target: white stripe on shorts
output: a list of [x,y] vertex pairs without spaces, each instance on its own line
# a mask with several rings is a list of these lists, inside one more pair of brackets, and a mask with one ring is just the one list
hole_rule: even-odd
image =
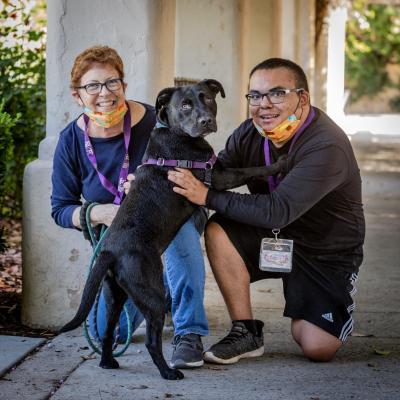
[[[353,312],[355,308],[355,304],[354,302],[348,306],[347,310],[349,314],[349,318],[345,323],[342,329],[340,334],[339,339],[344,342],[353,330],[354,324],[354,322],[352,316],[352,312]],[[351,289],[348,293],[353,297],[357,290],[356,289],[355,284],[358,278],[358,276],[356,273],[352,273],[350,279]]]

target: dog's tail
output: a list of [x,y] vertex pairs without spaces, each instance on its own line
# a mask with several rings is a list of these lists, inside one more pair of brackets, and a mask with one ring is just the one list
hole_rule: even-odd
[[107,272],[107,270],[113,266],[114,258],[111,253],[105,251],[100,253],[99,257],[97,259],[95,264],[90,272],[84,288],[80,305],[76,314],[72,320],[62,327],[59,331],[59,333],[70,331],[80,326],[87,317],[93,304],[102,281]]

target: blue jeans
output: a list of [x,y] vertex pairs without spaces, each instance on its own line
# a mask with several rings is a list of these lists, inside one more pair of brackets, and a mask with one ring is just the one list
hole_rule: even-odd
[[[205,266],[200,241],[200,233],[204,228],[206,220],[204,211],[200,210],[183,225],[164,253],[165,275],[163,281],[167,282],[166,291],[170,294],[172,301],[171,308],[175,335],[193,333],[204,335],[208,335],[208,324],[204,306]],[[104,336],[106,325],[106,308],[103,294],[101,291],[97,313],[97,327],[100,339]],[[136,330],[144,318],[130,298],[126,303],[132,323],[132,331]],[[120,341],[126,341],[127,327],[126,315],[122,311],[120,319]],[[93,307],[89,315],[89,327],[91,335],[96,337],[94,329],[94,312]]]

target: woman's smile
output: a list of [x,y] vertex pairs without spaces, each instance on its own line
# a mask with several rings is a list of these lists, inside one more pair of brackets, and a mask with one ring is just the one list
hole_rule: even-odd
[[116,108],[118,103],[117,99],[110,99],[108,100],[101,100],[97,102],[96,101],[96,106],[97,110],[95,111],[110,111]]

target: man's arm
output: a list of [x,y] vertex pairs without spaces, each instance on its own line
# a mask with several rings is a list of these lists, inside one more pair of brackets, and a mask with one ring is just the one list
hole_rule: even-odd
[[195,178],[189,170],[179,169],[175,171],[169,171],[168,179],[177,184],[172,190],[182,195],[195,204],[204,205],[234,220],[259,227],[270,228],[282,228],[297,219],[325,196],[345,181],[348,175],[348,160],[342,149],[334,145],[321,145],[309,150],[288,174],[272,194],[243,194],[227,191],[216,191],[208,188],[200,181]]
[[209,190],[206,197],[206,206],[233,220],[256,226],[267,228],[282,228],[297,219],[330,192],[344,182],[348,174],[348,161],[343,151],[335,145],[326,145],[321,144],[308,152],[301,161],[296,164],[272,194],[242,194],[231,192],[221,192]]

